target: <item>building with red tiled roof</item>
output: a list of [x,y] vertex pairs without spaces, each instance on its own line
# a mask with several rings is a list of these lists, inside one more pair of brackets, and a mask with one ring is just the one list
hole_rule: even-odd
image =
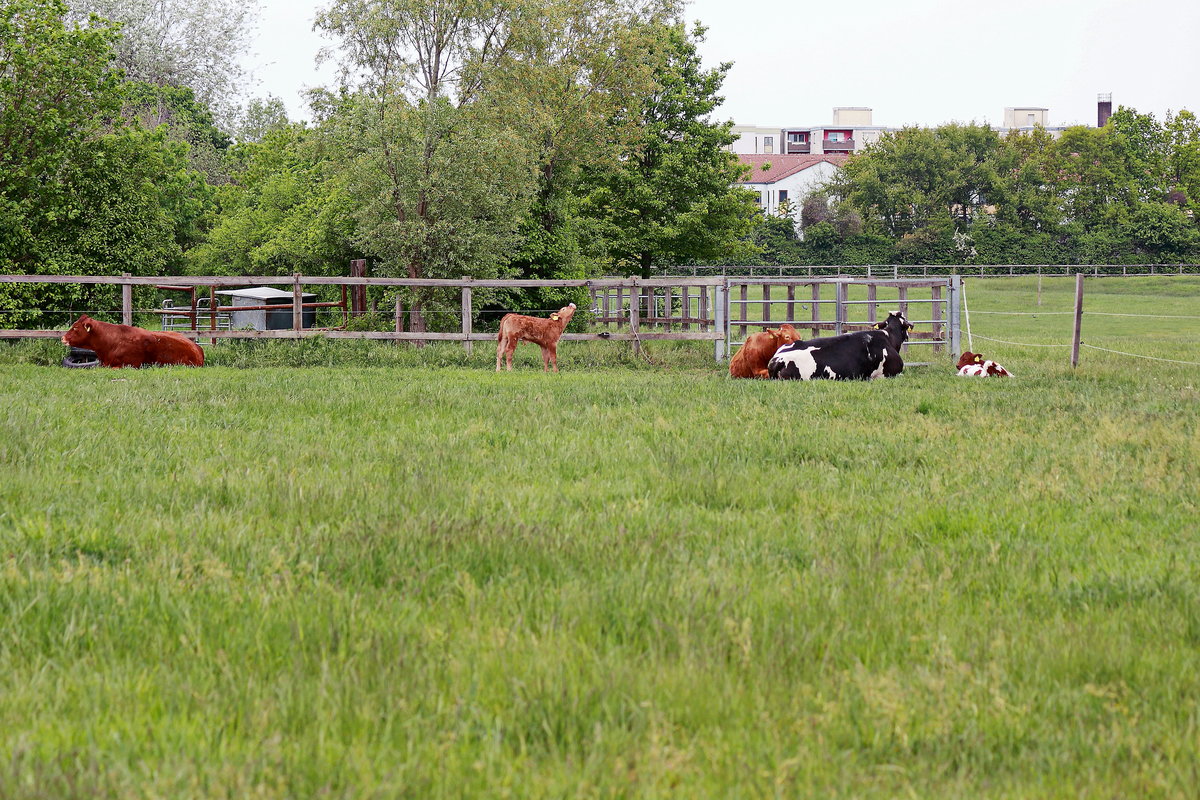
[[799,211],[805,197],[819,185],[830,180],[849,157],[845,154],[790,155],[738,154],[738,160],[749,168],[749,172],[738,184],[757,193],[760,206],[768,213],[777,215],[783,202],[790,206],[791,214],[798,221]]

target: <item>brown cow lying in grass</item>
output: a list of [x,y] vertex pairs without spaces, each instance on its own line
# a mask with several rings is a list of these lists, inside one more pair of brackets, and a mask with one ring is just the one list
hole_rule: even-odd
[[557,343],[563,331],[572,318],[576,308],[575,303],[571,303],[566,307],[562,308],[547,319],[537,318],[513,313],[507,314],[502,318],[499,329],[496,362],[496,371],[500,371],[502,359],[506,359],[508,371],[512,371],[512,355],[519,341],[528,341],[538,344],[541,348],[544,372],[548,371],[551,363],[557,373]]
[[204,352],[196,343],[179,333],[163,331],[151,331],[131,326],[107,323],[82,315],[60,340],[65,344],[94,351],[102,364],[112,368],[131,367],[141,367],[148,364],[202,366],[204,362]]
[[760,378],[765,379],[769,377],[767,364],[780,346],[800,340],[798,333],[791,324],[783,324],[777,329],[771,329],[751,335],[730,361],[729,369],[731,378]]

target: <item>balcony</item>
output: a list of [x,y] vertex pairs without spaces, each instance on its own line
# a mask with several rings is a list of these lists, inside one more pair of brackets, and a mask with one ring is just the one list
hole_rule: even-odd
[[811,153],[811,144],[807,142],[787,142],[787,154],[807,154]]
[[826,139],[822,141],[823,151],[827,153],[834,152],[852,152],[855,148],[855,143],[854,139],[849,139],[838,141],[834,141]]

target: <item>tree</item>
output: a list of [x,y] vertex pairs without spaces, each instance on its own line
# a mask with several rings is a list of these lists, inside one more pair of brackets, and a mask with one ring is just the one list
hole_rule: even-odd
[[[346,57],[342,71],[348,79],[355,71],[363,76],[331,122],[343,157],[344,182],[354,201],[359,246],[375,258],[378,273],[416,278],[499,275],[504,265],[504,255],[515,246],[515,232],[533,185],[528,144],[498,125],[480,104],[470,102],[475,82],[497,50],[503,50],[505,9],[496,3],[425,2],[406,0],[388,4],[340,0],[318,18],[318,25],[341,40]],[[425,307],[435,296],[431,290],[414,288],[410,302],[412,330],[426,331]]]
[[862,154],[851,158],[831,184],[830,191],[855,208],[869,225],[881,226],[889,234],[899,237],[938,221],[953,217],[965,225],[994,192],[995,176],[991,164],[999,144],[998,136],[987,127],[975,125],[949,125],[934,129],[911,127],[885,134]]
[[276,125],[264,134],[261,141],[238,144],[231,148],[232,182],[218,190],[221,213],[204,242],[187,253],[189,271],[196,274],[288,274],[296,270],[309,274],[342,274],[349,259],[362,255],[353,245],[354,227],[351,202],[334,173],[334,163],[325,149],[322,135],[300,124]]
[[744,169],[727,147],[733,140],[729,123],[712,122],[710,116],[723,99],[718,93],[731,64],[704,71],[696,46],[703,39],[704,29],[698,25],[689,33],[682,23],[655,26],[657,46],[645,53],[654,70],[655,90],[645,97],[630,97],[620,122],[631,123],[641,134],[622,158],[585,175],[583,213],[598,222],[607,257],[617,269],[632,268],[647,277],[652,267],[717,257],[735,247],[738,239],[750,230],[755,209],[752,193],[734,184],[743,177]]
[[158,86],[190,87],[200,103],[215,110],[218,120],[225,124],[232,122],[236,106],[235,100],[246,77],[239,60],[248,50],[253,37],[251,26],[258,14],[258,0],[70,0],[72,22],[81,23],[94,15],[120,24],[120,35],[115,44],[115,66],[123,71],[128,80]]
[[[339,0],[317,19],[319,25],[342,42],[345,92],[331,120],[344,161],[345,184],[356,202],[357,243],[375,258],[378,272],[413,277],[486,277],[512,273],[511,254],[520,253],[530,261],[559,259],[548,251],[571,248],[571,242],[555,224],[532,226],[530,209],[541,200],[540,214],[551,219],[569,212],[557,179],[580,151],[579,131],[592,131],[597,112],[586,102],[603,90],[602,58],[585,58],[588,48],[611,53],[611,28],[657,4],[659,0],[607,0],[589,5],[577,0],[537,2],[530,0],[399,0],[389,3]],[[425,307],[437,293],[421,290],[410,298],[412,329],[425,330]]]
[[1160,200],[1167,192],[1166,178],[1169,144],[1168,134],[1152,114],[1140,114],[1134,109],[1120,106],[1117,112],[1111,116],[1106,127],[1115,150],[1124,159],[1123,170],[1137,193],[1136,199],[1142,201]]
[[[120,113],[123,96],[119,76],[109,68],[114,29],[97,19],[82,27],[66,24],[67,7],[61,0],[8,0],[0,3],[0,218],[0,270],[12,273],[65,274],[110,274],[124,270],[139,274],[163,274],[180,268],[182,250],[196,241],[208,210],[208,191],[199,175],[188,168],[186,146],[170,141],[163,130],[148,131],[125,123]],[[101,290],[76,286],[16,286],[3,287],[0,304],[9,309],[69,308]],[[39,321],[36,314],[26,311],[5,317],[8,325]]]
[[1172,190],[1183,193],[1183,204],[1189,206],[1194,214],[1200,212],[1200,125],[1195,114],[1187,110],[1183,110],[1175,115],[1168,114],[1165,127],[1169,143],[1169,151],[1167,159],[1167,177]]

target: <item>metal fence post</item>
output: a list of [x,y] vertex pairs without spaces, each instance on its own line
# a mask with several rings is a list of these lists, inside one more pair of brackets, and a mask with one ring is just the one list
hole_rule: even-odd
[[835,284],[836,291],[835,294],[835,335],[841,335],[843,332],[843,325],[846,315],[846,285],[844,281],[840,281]]
[[961,300],[962,276],[957,274],[951,276],[948,290],[951,348],[951,355],[956,361],[961,354],[961,337],[960,333],[961,323]]
[[721,334],[723,338],[714,340],[714,354],[715,360],[720,361],[724,359],[728,352],[729,330],[728,282],[727,278],[714,287],[714,299],[713,310],[714,318],[713,331]]

